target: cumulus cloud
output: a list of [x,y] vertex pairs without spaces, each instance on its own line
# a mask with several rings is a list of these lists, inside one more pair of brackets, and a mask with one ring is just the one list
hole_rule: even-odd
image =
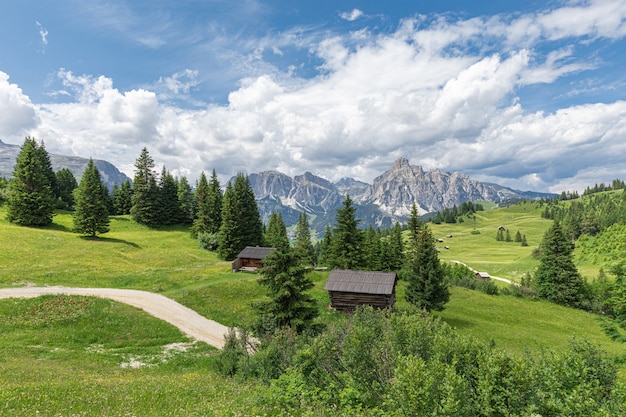
[[22,140],[24,133],[38,125],[39,121],[35,106],[16,84],[10,83],[8,74],[0,71],[0,139]]
[[[402,156],[423,167],[465,172],[475,178],[523,189],[561,191],[562,187],[575,187],[596,176],[626,177],[626,170],[619,158],[626,153],[626,102],[569,105],[559,109],[528,112],[519,93],[525,88],[557,82],[571,74],[594,70],[603,64],[582,59],[577,54],[577,42],[624,37],[625,2],[599,1],[570,3],[564,8],[523,15],[483,17],[464,20],[438,16],[406,18],[393,33],[375,33],[367,29],[351,34],[325,33],[305,38],[293,32],[272,48],[278,54],[289,47],[306,48],[319,63],[316,75],[302,79],[266,64],[264,73],[255,72],[241,80],[224,105],[206,104],[190,110],[178,106],[169,99],[187,95],[199,84],[200,72],[188,69],[162,77],[151,87],[119,91],[107,76],[78,75],[63,69],[58,74],[69,102],[35,106],[0,72],[0,118],[7,118],[0,128],[11,134],[30,130],[45,141],[49,150],[111,160],[132,175],[132,163],[145,145],[159,164],[194,181],[201,171],[215,169],[225,179],[240,171],[251,173],[274,168],[293,176],[309,170],[332,181],[349,175],[368,182],[391,166],[394,159]],[[269,39],[264,39],[252,60],[261,63]],[[341,17],[353,21],[363,14],[357,8]]]

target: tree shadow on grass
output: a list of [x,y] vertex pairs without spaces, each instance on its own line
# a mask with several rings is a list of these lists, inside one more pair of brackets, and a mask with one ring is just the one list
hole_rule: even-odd
[[80,236],[80,239],[104,243],[108,243],[121,244],[127,245],[136,248],[141,248],[138,244],[121,239],[112,238],[96,236],[97,237],[89,236]]

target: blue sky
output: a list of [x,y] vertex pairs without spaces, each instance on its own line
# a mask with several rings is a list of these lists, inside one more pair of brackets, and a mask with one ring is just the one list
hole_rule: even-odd
[[349,176],[368,182],[392,166],[394,159],[406,156],[412,165],[465,173],[473,178],[525,190],[552,191],[575,190],[617,178],[626,179],[626,41],[626,0],[518,1],[275,1],[167,0],[138,1],[26,0],[3,5],[0,31],[0,140],[20,145],[27,134],[45,142],[48,151],[109,160],[132,177],[134,161],[145,145],[159,167],[195,180],[201,171],[216,169],[223,182],[238,172],[277,170],[293,176],[309,171],[333,181]]

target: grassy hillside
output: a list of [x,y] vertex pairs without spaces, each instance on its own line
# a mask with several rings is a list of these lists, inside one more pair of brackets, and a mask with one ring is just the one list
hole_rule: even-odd
[[[66,415],[70,406],[74,416],[89,413],[116,415],[199,415],[262,414],[267,411],[257,409],[256,396],[261,395],[253,383],[240,384],[217,376],[213,369],[214,349],[199,343],[193,344],[180,332],[138,310],[112,302],[81,297],[45,297],[32,300],[0,300],[0,385],[0,401],[12,415]],[[71,216],[67,213],[58,213],[52,226],[43,229],[19,227],[6,222],[4,208],[0,210],[0,288],[27,284],[132,288],[158,292],[182,302],[207,317],[232,326],[245,324],[251,320],[251,302],[265,296],[254,274],[230,272],[230,264],[199,248],[183,226],[152,230],[136,224],[126,217],[112,217],[111,232],[96,240],[86,239],[71,232]],[[450,302],[440,316],[460,332],[491,341],[513,353],[564,348],[572,337],[586,338],[611,354],[625,355],[624,346],[611,341],[604,335],[596,316],[544,302],[503,296],[490,296],[455,287]],[[537,265],[531,254],[551,222],[541,218],[539,206],[528,204],[477,213],[476,218],[454,225],[432,225],[434,236],[444,238],[450,249],[440,251],[443,260],[459,260],[493,275],[517,279]],[[322,289],[328,273],[315,272],[310,275],[315,283],[313,294],[319,305],[322,321],[334,321],[338,314],[327,309],[328,295]],[[498,242],[495,238],[498,225],[506,226],[513,238],[517,230],[526,235],[529,248],[514,242]],[[404,283],[400,283],[398,290],[398,308],[406,307],[403,297]],[[186,346],[172,354],[170,346]],[[148,364],[137,369],[128,364]]]

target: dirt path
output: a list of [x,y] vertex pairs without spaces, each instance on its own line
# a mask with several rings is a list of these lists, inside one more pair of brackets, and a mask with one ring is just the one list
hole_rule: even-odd
[[228,331],[228,328],[214,321],[206,319],[194,311],[164,296],[146,291],[102,288],[75,288],[55,286],[49,287],[31,287],[9,288],[0,289],[0,298],[31,298],[43,295],[52,294],[80,295],[93,296],[107,298],[139,308],[151,315],[175,326],[190,337],[221,349],[224,344],[224,337]]
[[[490,278],[515,286],[519,287],[522,285],[518,283],[505,278],[490,275]],[[450,262],[461,264],[471,270],[472,272],[477,273],[478,271],[472,268],[468,265],[461,261],[455,260],[451,260]]]

